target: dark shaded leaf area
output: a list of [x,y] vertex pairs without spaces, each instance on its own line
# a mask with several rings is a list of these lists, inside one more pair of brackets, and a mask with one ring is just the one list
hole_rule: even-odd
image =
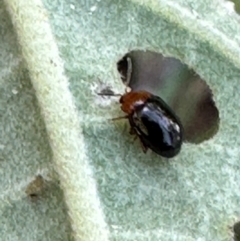
[[240,241],[240,222],[238,222],[234,224],[233,229],[234,237],[234,241]]
[[145,90],[150,92],[155,95],[160,96],[172,109],[179,116],[184,128],[184,141],[195,143],[197,144],[209,139],[217,133],[219,124],[219,114],[212,97],[212,91],[203,79],[186,65],[177,59],[176,58],[166,57],[158,53],[147,51],[132,51],[124,56],[118,63],[117,67],[122,79],[123,83],[133,90]]

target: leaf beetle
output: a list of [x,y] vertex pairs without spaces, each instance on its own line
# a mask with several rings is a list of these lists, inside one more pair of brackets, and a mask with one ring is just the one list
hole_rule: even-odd
[[[119,102],[120,102],[122,111],[126,113],[126,116],[122,117],[113,118],[112,120],[116,120],[126,118],[128,119],[131,128],[130,133],[138,136],[141,142],[144,153],[146,153],[149,148],[156,153],[163,157],[170,158],[174,157],[180,152],[183,139],[183,127],[180,120],[169,106],[165,103],[163,99],[146,91],[141,90],[137,91],[133,91],[127,92],[121,96]],[[113,94],[99,93],[99,95],[120,96],[117,94]]]

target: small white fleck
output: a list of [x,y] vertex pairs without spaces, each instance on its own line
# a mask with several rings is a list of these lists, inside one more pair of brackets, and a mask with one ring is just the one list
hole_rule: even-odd
[[15,96],[18,92],[17,89],[12,89],[12,92]]
[[0,144],[0,150],[3,150],[5,147],[5,145]]
[[121,228],[117,225],[111,225],[112,228],[116,230]]
[[94,12],[97,8],[97,6],[95,5],[91,7],[90,10],[92,12]]
[[128,86],[125,88],[125,92],[127,93],[131,92],[132,89]]
[[72,4],[70,4],[70,8],[74,10],[75,10],[75,6]]

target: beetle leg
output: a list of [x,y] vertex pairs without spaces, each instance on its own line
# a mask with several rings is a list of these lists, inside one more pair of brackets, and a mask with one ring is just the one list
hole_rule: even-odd
[[137,134],[134,128],[131,127],[129,133],[131,135],[135,135],[137,138]]
[[148,149],[148,148],[137,134],[134,139],[134,140],[138,139],[136,138],[139,137],[141,147],[144,153],[146,153]]
[[141,146],[142,149],[144,153],[146,153],[148,149],[148,148],[141,139],[141,138],[137,133],[136,131],[132,126],[129,132],[131,135],[135,135],[134,140],[134,141],[138,138],[139,138]]
[[143,152],[146,153],[148,149],[148,147],[144,144],[142,140],[140,138],[140,142]]

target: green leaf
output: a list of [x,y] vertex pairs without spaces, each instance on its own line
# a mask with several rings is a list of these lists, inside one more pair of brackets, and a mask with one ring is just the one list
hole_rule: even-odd
[[[229,3],[220,0],[184,1],[137,0],[127,1],[108,0],[104,1],[46,1],[5,0],[0,2],[1,33],[0,42],[1,54],[0,105],[1,111],[0,164],[1,216],[0,223],[2,240],[116,240],[229,240],[231,236],[230,228],[239,217],[239,147],[240,143],[239,112],[240,29],[239,17]],[[199,74],[211,87],[220,115],[219,131],[213,138],[198,145],[184,144],[181,153],[170,162],[152,153],[143,154],[138,141],[134,142],[128,132],[129,128],[128,123],[121,121],[112,123],[107,119],[122,115],[116,99],[104,98],[94,93],[106,85],[111,86],[116,92],[123,93],[124,89],[116,69],[116,63],[127,52],[135,49],[155,51],[181,60]]]

